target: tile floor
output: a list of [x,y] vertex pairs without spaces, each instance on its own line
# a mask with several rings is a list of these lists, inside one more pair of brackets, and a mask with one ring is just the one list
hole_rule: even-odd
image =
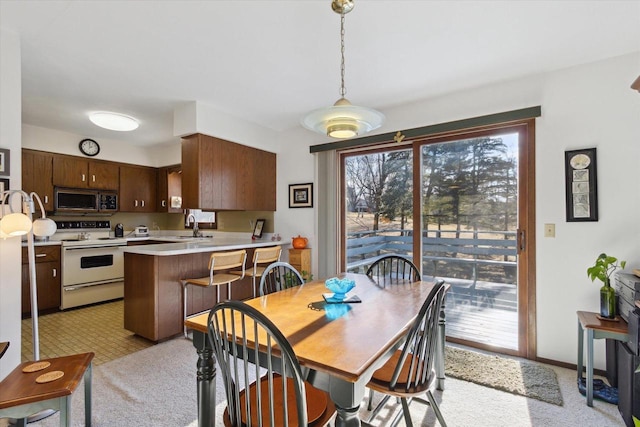
[[[95,356],[93,362],[95,366],[154,345],[151,341],[135,335],[123,327],[124,319],[124,304],[122,299],[117,301],[45,315],[39,317],[40,359],[44,359],[85,352],[94,352]],[[33,360],[32,333],[32,319],[23,319],[22,324],[22,361]]]

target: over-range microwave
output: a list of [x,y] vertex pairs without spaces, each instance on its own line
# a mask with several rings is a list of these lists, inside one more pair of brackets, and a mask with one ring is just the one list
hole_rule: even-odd
[[82,189],[62,188],[56,187],[54,193],[54,209],[56,213],[115,213],[118,209],[118,197],[116,191]]

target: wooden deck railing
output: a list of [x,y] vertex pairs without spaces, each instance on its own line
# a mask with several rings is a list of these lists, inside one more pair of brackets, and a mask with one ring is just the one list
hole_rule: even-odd
[[[427,276],[442,277],[454,286],[451,293],[461,295],[466,294],[472,304],[477,304],[478,298],[494,307],[499,306],[514,310],[516,306],[516,292],[515,285],[517,260],[516,233],[512,231],[496,231],[431,230],[423,232],[422,243],[422,275]],[[347,271],[365,272],[369,265],[382,256],[389,254],[399,254],[412,258],[413,246],[413,230],[379,230],[350,233],[347,239]]]

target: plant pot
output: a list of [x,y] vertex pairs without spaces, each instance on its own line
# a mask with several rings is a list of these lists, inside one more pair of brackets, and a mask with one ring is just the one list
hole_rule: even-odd
[[615,289],[606,283],[605,285],[600,288],[600,317],[612,319],[616,317],[616,296]]

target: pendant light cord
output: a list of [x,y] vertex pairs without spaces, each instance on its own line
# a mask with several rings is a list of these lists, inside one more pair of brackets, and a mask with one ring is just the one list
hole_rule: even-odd
[[344,41],[345,31],[344,29],[345,17],[344,7],[341,12],[341,83],[340,94],[343,99],[346,93],[345,84],[345,45]]

